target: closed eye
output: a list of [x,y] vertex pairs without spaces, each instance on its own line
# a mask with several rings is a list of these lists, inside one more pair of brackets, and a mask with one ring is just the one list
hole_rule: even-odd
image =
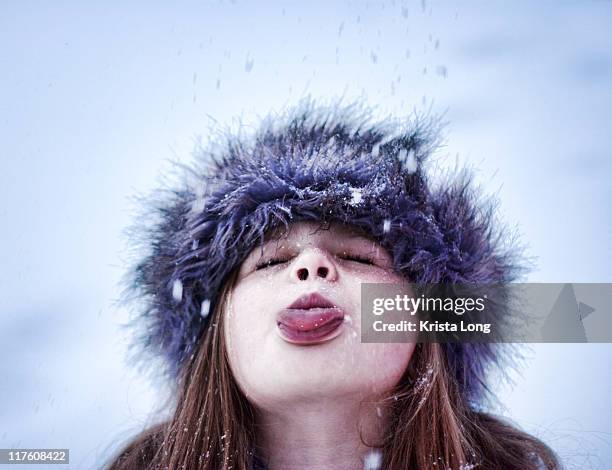
[[[338,256],[338,258],[349,261],[360,263],[366,265],[375,265],[374,261],[368,258],[357,255],[353,255],[344,253],[344,254]],[[257,264],[255,269],[256,271],[287,262],[291,258],[274,258],[261,263]]]
[[274,258],[261,263],[256,265],[256,269],[254,270],[258,270],[273,266],[279,264],[283,263],[289,260],[288,258],[286,259],[278,258]]
[[344,255],[339,256],[339,258],[350,261],[352,261],[368,265],[373,265],[374,263],[371,259],[363,257],[356,255],[342,254]]

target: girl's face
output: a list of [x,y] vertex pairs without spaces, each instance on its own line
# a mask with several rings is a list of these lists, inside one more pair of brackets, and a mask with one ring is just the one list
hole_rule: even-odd
[[[388,252],[376,242],[358,234],[347,226],[335,224],[323,228],[319,222],[296,222],[280,232],[280,236],[270,240],[262,247],[256,247],[241,265],[225,316],[224,329],[230,366],[241,389],[251,401],[265,410],[283,402],[288,405],[299,399],[333,398],[353,394],[362,395],[382,392],[396,385],[407,366],[415,347],[414,343],[361,343],[360,319],[361,283],[398,283],[402,278],[393,271],[392,260]],[[315,295],[300,305],[293,304],[299,298],[313,293],[320,294],[319,300],[330,304],[317,304]]]

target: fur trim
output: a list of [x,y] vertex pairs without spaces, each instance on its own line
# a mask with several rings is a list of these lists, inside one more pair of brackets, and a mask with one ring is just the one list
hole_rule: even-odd
[[[174,380],[210,322],[205,312],[214,310],[218,292],[228,276],[263,238],[268,229],[299,220],[334,220],[364,228],[393,254],[396,270],[416,283],[459,282],[514,282],[522,271],[520,251],[495,218],[495,203],[480,197],[472,182],[471,174],[465,170],[433,185],[425,169],[427,160],[440,143],[440,125],[436,119],[417,117],[408,121],[372,120],[371,112],[359,104],[320,106],[307,99],[283,115],[268,115],[251,138],[227,133],[216,147],[213,143],[196,157],[193,166],[178,165],[184,179],[141,199],[142,214],[128,232],[138,256],[126,275],[123,300],[136,303],[136,316],[130,325],[139,331],[132,346],[164,358],[166,375]],[[503,354],[499,344],[445,344],[446,353],[467,398],[479,401],[486,389],[486,366],[501,361]],[[500,305],[494,315],[503,316],[508,306]]]

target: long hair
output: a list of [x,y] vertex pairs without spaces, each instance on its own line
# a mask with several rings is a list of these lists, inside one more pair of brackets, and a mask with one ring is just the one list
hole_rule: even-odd
[[[381,442],[373,443],[362,441],[381,454],[381,470],[430,469],[536,470],[540,469],[555,470],[562,468],[553,450],[540,440],[517,428],[501,418],[472,408],[461,393],[442,346],[436,343],[418,343],[408,367],[397,385],[380,398],[380,403],[387,411],[387,428]],[[111,458],[104,468],[108,470],[198,469],[211,470],[242,470],[265,469],[265,455],[261,455],[257,446],[257,426],[255,410],[240,390],[231,373],[223,332],[224,316],[236,277],[234,270],[220,294],[220,300],[211,315],[211,328],[207,329],[197,349],[181,370],[175,410],[170,419],[144,430]]]

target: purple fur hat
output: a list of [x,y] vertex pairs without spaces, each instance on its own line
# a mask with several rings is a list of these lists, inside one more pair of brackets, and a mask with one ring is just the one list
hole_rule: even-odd
[[[521,249],[495,216],[495,200],[481,198],[466,170],[433,183],[426,170],[428,158],[440,144],[440,127],[436,119],[417,117],[405,121],[371,119],[372,112],[360,104],[320,106],[307,99],[283,115],[269,115],[249,138],[229,132],[196,155],[193,166],[179,165],[181,180],[140,199],[142,214],[127,231],[136,256],[124,279],[123,300],[135,306],[136,315],[128,325],[137,331],[131,346],[137,350],[137,359],[143,359],[141,352],[163,359],[165,377],[175,382],[182,366],[190,356],[208,325],[222,285],[269,229],[298,220],[340,221],[363,228],[392,253],[396,270],[415,283],[503,283],[516,281],[525,269]],[[466,399],[477,404],[488,391],[486,378],[489,365],[503,365],[512,356],[500,343],[462,344],[444,343],[447,357]],[[500,303],[492,314],[498,318],[508,314],[509,307]]]

